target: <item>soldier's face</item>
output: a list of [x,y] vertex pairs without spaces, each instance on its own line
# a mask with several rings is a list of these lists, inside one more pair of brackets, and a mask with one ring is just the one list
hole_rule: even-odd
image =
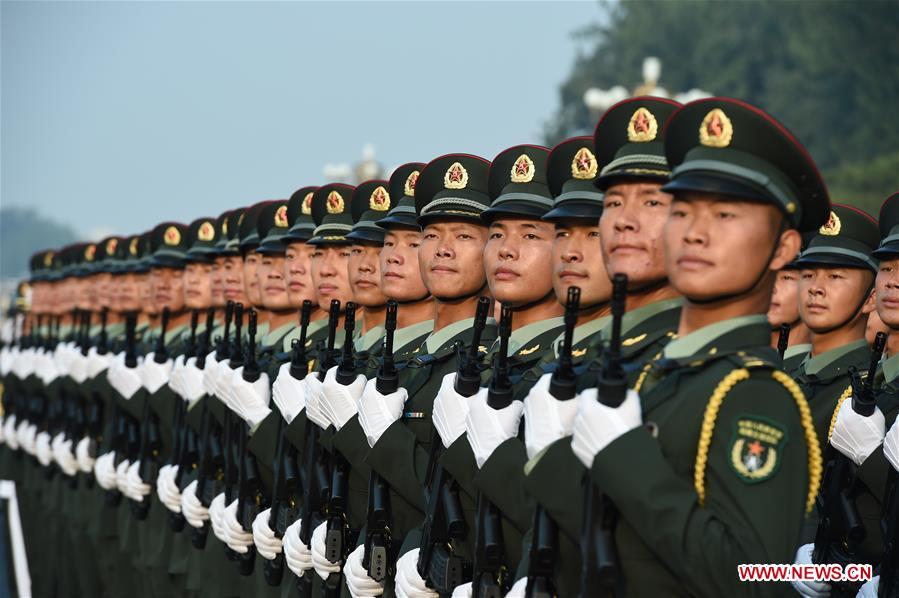
[[317,245],[313,252],[311,264],[312,268],[312,278],[316,293],[316,300],[320,308],[325,311],[329,310],[331,299],[338,299],[343,306],[346,302],[354,300],[348,277],[348,264],[350,253],[350,246]]
[[381,288],[386,296],[399,302],[405,302],[419,300],[427,297],[428,291],[425,287],[419,268],[418,257],[421,240],[421,232],[414,229],[395,228],[388,231],[385,236],[385,240],[379,256],[380,264]]
[[353,244],[351,248],[348,263],[348,274],[353,296],[353,302],[366,307],[378,307],[386,304],[387,298],[382,291],[380,285],[381,278],[379,257],[381,246],[370,244]]
[[243,261],[243,272],[244,292],[251,305],[262,307],[262,299],[261,288],[258,276],[258,268],[260,261],[260,255],[254,251],[245,254]]
[[140,291],[140,287],[137,274],[131,273],[125,273],[118,276],[116,281],[118,289],[116,309],[121,312],[134,312],[141,310]]
[[[845,323],[852,325],[866,317],[868,313],[874,309],[874,298],[868,291],[872,276],[867,270],[848,268],[817,268],[800,270],[799,295],[799,311],[801,319],[812,332],[823,332]],[[859,305],[866,296],[868,299],[863,309],[854,314]]]
[[57,309],[56,311],[58,315],[64,315],[69,313],[75,305],[74,290],[73,292],[74,278],[68,277],[59,282],[57,286]]
[[76,303],[78,308],[84,310],[89,310],[93,309],[94,286],[93,284],[92,277],[79,277],[76,284],[77,294]]
[[876,289],[876,309],[881,321],[893,330],[899,330],[899,258],[880,261],[875,285]]
[[661,184],[649,182],[617,183],[608,188],[605,195],[603,212],[599,222],[602,257],[609,275],[623,273],[628,276],[630,286],[635,289],[665,279],[665,267],[663,233],[672,200],[671,195],[661,192]]
[[281,255],[262,255],[257,274],[261,285],[262,303],[265,308],[274,311],[283,311],[291,309],[291,304],[288,296],[286,280],[284,275],[285,269],[285,258]]
[[799,319],[799,272],[792,270],[781,270],[777,275],[774,286],[770,305],[767,316],[771,327],[778,327],[784,324],[792,324]]
[[315,303],[316,297],[311,274],[311,263],[314,247],[303,243],[292,243],[287,246],[284,262],[284,267],[287,286],[287,291],[291,307],[298,308],[302,306],[304,300],[309,300]]
[[484,252],[485,270],[490,291],[497,301],[516,307],[529,304],[540,300],[552,291],[552,261],[545,259],[551,254],[555,227],[551,223],[521,218],[504,218],[491,223],[488,229],[488,237]]
[[96,297],[97,305],[100,309],[105,308],[111,308],[113,304],[112,299],[112,275],[107,273],[96,274],[95,286],[96,290]]
[[170,312],[177,313],[184,309],[184,297],[183,274],[182,269],[163,267],[151,268],[150,275],[154,301],[160,311],[168,306]]
[[580,305],[586,307],[598,305],[608,302],[611,298],[612,284],[600,254],[600,234],[598,225],[583,224],[584,221],[571,220],[558,222],[555,226],[555,237],[552,249],[553,277],[553,286],[556,296],[561,304],[566,305],[568,289],[573,286],[580,287]]
[[485,226],[463,221],[429,223],[422,231],[422,240],[419,250],[419,267],[421,276],[427,289],[439,300],[450,300],[478,292],[485,285],[486,279],[484,267],[483,253],[487,238],[487,230]]
[[224,264],[225,258],[217,257],[212,264],[209,276],[211,289],[212,306],[219,308],[225,306],[224,289]]
[[205,309],[211,305],[212,301],[212,282],[211,277],[212,269],[212,265],[199,263],[189,263],[185,268],[183,273],[184,295],[184,301],[187,308],[192,309]]
[[[731,294],[749,293],[753,299],[764,303],[763,314],[769,305],[773,276],[764,278],[763,273],[779,270],[796,256],[801,240],[798,232],[791,230],[778,233],[782,218],[776,208],[769,205],[732,200],[726,197],[707,194],[684,194],[671,203],[671,214],[664,231],[665,268],[670,282],[678,292],[691,299],[704,300]],[[768,261],[776,242],[773,258]]]
[[866,342],[870,345],[873,345],[875,341],[877,333],[882,332],[888,334],[892,331],[880,318],[877,310],[873,309],[869,314],[866,322],[865,335]]
[[226,301],[230,300],[236,303],[247,303],[244,287],[243,276],[243,267],[242,258],[237,256],[224,257],[223,280],[224,297]]
[[161,308],[155,303],[154,296],[153,286],[150,274],[147,273],[137,274],[139,297],[142,311],[149,315],[154,315],[159,313]]

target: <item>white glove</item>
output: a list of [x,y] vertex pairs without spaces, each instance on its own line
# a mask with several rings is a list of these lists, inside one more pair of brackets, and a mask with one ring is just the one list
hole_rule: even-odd
[[312,555],[311,551],[307,545],[300,539],[299,533],[301,526],[301,519],[298,518],[295,522],[290,525],[285,531],[283,538],[283,548],[285,557],[285,561],[293,573],[298,577],[302,577],[305,572],[313,568]]
[[49,385],[61,374],[56,367],[54,361],[50,355],[42,352],[36,373],[41,379],[44,385]]
[[116,481],[116,486],[123,495],[130,497],[128,493],[128,482],[127,475],[130,464],[130,460],[125,459],[117,465],[115,469]]
[[26,421],[20,439],[20,444],[25,447],[27,452],[33,455],[36,453],[36,446],[37,426]]
[[469,410],[470,398],[462,396],[455,391],[454,387],[456,376],[455,372],[445,375],[433,403],[432,422],[438,433],[444,446],[448,448],[466,429],[466,420]]
[[190,357],[181,370],[179,380],[179,387],[182,397],[191,404],[194,403],[206,394],[204,386],[204,376],[205,370],[200,370],[196,364],[196,357]]
[[327,371],[321,390],[321,396],[320,409],[337,430],[341,429],[348,420],[358,412],[358,401],[364,391],[367,380],[364,375],[358,375],[350,385],[344,385],[337,381],[336,376],[338,366],[334,366]]
[[282,552],[282,541],[276,536],[274,532],[269,526],[269,521],[271,514],[271,509],[269,508],[260,512],[255,518],[252,525],[252,529],[253,541],[260,556],[268,560],[273,560],[278,554]]
[[45,467],[49,466],[53,459],[53,453],[50,435],[46,432],[41,431],[36,437],[34,454],[41,465]]
[[0,444],[4,444],[5,442],[5,421],[2,415],[0,415]]
[[305,404],[307,418],[317,425],[322,429],[326,429],[330,426],[330,422],[321,409],[321,395],[322,383],[318,378],[317,373],[309,373],[304,380],[306,393]]
[[16,432],[17,426],[16,415],[11,415],[8,417],[4,418],[3,425],[3,434],[5,441],[13,450],[17,450],[20,446],[18,436]]
[[68,369],[69,375],[74,381],[80,385],[87,379],[87,361],[86,357],[82,355],[79,349],[75,349],[72,354]]
[[154,359],[154,352],[147,355],[139,369],[139,374],[143,387],[151,394],[157,392],[170,379],[173,363],[171,358],[162,363],[156,363]]
[[122,364],[117,364],[109,369],[108,376],[108,380],[113,387],[123,398],[127,400],[133,397],[136,392],[142,387],[142,382],[140,376],[140,367],[130,368]]
[[94,474],[99,486],[105,490],[115,490],[117,487],[117,482],[116,471],[114,463],[115,457],[114,451],[99,456],[96,461],[94,469]]
[[364,545],[360,545],[347,557],[343,571],[347,586],[353,598],[358,598],[380,596],[384,593],[384,582],[377,582],[368,575],[367,570],[363,567],[362,562],[364,551]]
[[229,400],[230,392],[230,384],[234,371],[230,368],[228,360],[223,360],[216,365],[213,372],[214,386],[214,390],[213,394],[223,401],[227,405]]
[[880,577],[878,574],[863,584],[857,594],[857,598],[878,598],[879,582]]
[[140,461],[135,461],[128,467],[126,475],[126,480],[128,491],[126,495],[138,502],[143,502],[144,498],[149,495],[152,490],[151,486],[142,480],[139,473]]
[[883,449],[884,455],[889,463],[892,465],[895,470],[899,471],[899,419],[897,419],[885,436],[883,444]]
[[547,373],[542,376],[530,390],[524,401],[525,441],[528,457],[532,458],[552,443],[564,437],[571,435],[578,406],[578,400],[558,400],[550,394],[549,389],[552,374]]
[[595,455],[620,436],[642,424],[641,407],[639,395],[629,388],[625,399],[618,408],[610,408],[597,401],[597,389],[591,388],[580,393],[577,398],[579,404],[573,432],[572,449],[575,454],[587,468],[591,468]]
[[214,534],[221,542],[226,543],[228,539],[223,522],[223,514],[225,507],[225,493],[220,493],[214,497],[210,504],[208,511]]
[[876,406],[873,414],[868,417],[856,413],[852,407],[852,398],[843,402],[839,410],[830,441],[834,447],[858,465],[862,464],[881,444],[884,440],[885,430],[885,421],[883,413]]
[[219,366],[221,362],[218,358],[217,352],[207,357],[205,368],[203,371],[203,389],[205,393],[211,396],[216,395],[216,385]]
[[467,582],[455,587],[451,595],[451,598],[471,598],[473,589],[472,586],[472,582]]
[[478,468],[482,467],[496,448],[505,441],[516,436],[519,428],[523,405],[521,401],[514,400],[508,406],[498,410],[489,406],[487,402],[489,390],[482,387],[471,400],[469,412],[466,418],[466,431],[468,441],[473,451]]
[[339,563],[333,563],[327,559],[325,539],[327,532],[327,522],[324,522],[314,529],[311,540],[311,549],[313,566],[316,572],[322,580],[326,580],[331,573],[339,573],[341,568]]
[[205,508],[196,496],[198,481],[194,480],[185,488],[181,496],[181,509],[186,521],[194,528],[199,528],[203,527],[205,521],[210,520],[209,510]]
[[270,385],[268,375],[263,372],[255,382],[250,382],[243,379],[243,366],[234,370],[231,385],[231,400],[233,400],[233,410],[245,420],[251,428],[255,426],[268,416],[271,410],[268,406],[270,401]]
[[438,598],[438,594],[427,587],[424,579],[422,579],[417,570],[417,563],[419,555],[419,548],[416,548],[404,554],[397,560],[395,577],[396,595],[400,598],[404,597],[413,598]]
[[359,422],[366,435],[370,447],[374,446],[386,430],[401,417],[404,405],[408,397],[408,393],[405,388],[400,387],[394,392],[388,395],[381,394],[376,388],[376,378],[368,381],[359,402]]
[[285,421],[289,424],[302,411],[305,406],[305,379],[299,380],[290,375],[290,362],[282,364],[280,368],[277,376],[272,388],[272,397],[275,403],[278,407]]
[[167,384],[172,391],[179,396],[183,397],[181,387],[181,377],[184,366],[184,355],[179,355],[174,360],[170,376]]
[[[799,594],[808,598],[825,598],[830,596],[831,590],[830,584],[824,582],[812,581],[791,581],[790,583]],[[808,565],[812,564],[812,554],[814,546],[812,543],[800,546],[796,553],[794,563],[798,565]]]
[[64,473],[69,476],[75,476],[78,472],[78,463],[71,451],[72,443],[71,439],[66,439],[64,435],[60,433],[54,439],[55,446],[53,450],[54,458]]
[[504,598],[525,598],[526,593],[527,581],[527,577],[524,577],[517,580],[512,586],[509,591]]
[[242,554],[247,552],[249,547],[253,545],[253,538],[252,533],[246,532],[237,520],[237,513],[238,501],[236,498],[232,503],[225,508],[221,516],[222,525],[227,539],[226,544],[234,551]]
[[109,355],[100,355],[97,351],[96,347],[91,347],[85,360],[86,374],[88,378],[94,378],[109,366]]
[[90,445],[91,439],[85,435],[77,444],[75,453],[78,467],[82,472],[89,473],[92,471],[96,461],[90,454]]
[[174,513],[181,513],[181,493],[175,481],[179,467],[180,466],[167,464],[160,468],[157,478],[156,491],[161,502],[165,505],[167,509]]

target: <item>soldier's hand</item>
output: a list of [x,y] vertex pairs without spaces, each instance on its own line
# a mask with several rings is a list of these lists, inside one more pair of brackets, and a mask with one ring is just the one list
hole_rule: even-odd
[[179,386],[181,395],[188,403],[193,404],[205,394],[204,381],[204,370],[200,370],[196,364],[196,357],[190,357],[181,371]]
[[116,471],[114,463],[116,453],[112,451],[99,456],[96,461],[94,469],[95,477],[99,486],[108,491],[117,489],[117,482]]
[[302,541],[299,534],[302,522],[299,518],[285,530],[283,538],[283,546],[286,564],[296,576],[302,577],[306,571],[313,568],[311,549]]
[[281,365],[272,389],[272,398],[279,409],[285,421],[290,424],[293,420],[305,407],[305,379],[296,379],[290,373],[290,361]]
[[193,480],[183,491],[181,497],[181,509],[186,521],[194,528],[202,528],[205,522],[210,519],[209,511],[200,501],[196,496],[196,491],[198,484],[198,480]]
[[348,420],[357,413],[358,409],[357,403],[364,390],[367,380],[364,375],[358,375],[350,385],[342,385],[336,378],[338,367],[334,366],[327,371],[321,390],[321,410],[338,431]]
[[331,562],[326,555],[326,544],[325,540],[327,533],[327,522],[324,522],[315,528],[312,535],[311,542],[312,563],[316,572],[322,580],[326,580],[331,573],[339,573],[341,569],[341,562]]
[[858,465],[862,464],[884,441],[885,429],[885,420],[883,414],[877,406],[871,416],[866,416],[856,413],[852,406],[852,399],[843,402],[839,410],[830,441],[835,448]]
[[880,575],[873,577],[862,585],[857,594],[857,598],[878,598],[879,585]]
[[517,435],[524,403],[516,400],[502,409],[495,409],[490,406],[487,401],[489,390],[482,387],[471,400],[469,412],[466,418],[466,431],[468,440],[472,448],[478,468],[482,467],[499,445]]
[[322,383],[314,373],[308,375],[305,379],[305,401],[306,417],[322,429],[326,429],[331,425],[321,408],[321,399]]
[[274,532],[269,526],[269,521],[271,514],[271,509],[269,508],[258,513],[254,520],[252,525],[253,541],[260,556],[268,560],[273,560],[276,556],[282,552],[282,540],[276,536]]
[[91,441],[90,437],[86,436],[79,441],[76,447],[75,454],[79,469],[83,472],[89,473],[93,470],[96,460],[90,455],[90,445]]
[[372,596],[381,596],[384,591],[384,582],[378,582],[371,578],[362,563],[365,545],[360,545],[347,557],[344,569],[344,574],[347,586],[353,598],[360,598]]
[[897,419],[885,436],[883,444],[885,457],[895,470],[899,471],[899,419]]
[[156,392],[165,384],[169,381],[173,366],[173,361],[169,359],[162,363],[155,362],[155,353],[150,353],[145,358],[142,365],[137,369],[143,386],[148,392],[152,394]]
[[128,459],[124,459],[115,467],[116,485],[119,491],[125,496],[130,498],[127,475],[130,466],[130,462]]
[[234,551],[242,554],[247,552],[249,547],[253,545],[253,540],[252,533],[245,531],[236,518],[238,503],[236,498],[232,503],[225,508],[221,516],[221,520],[225,535],[227,539],[226,544]]
[[144,498],[149,495],[152,490],[150,485],[141,479],[139,471],[140,465],[140,461],[135,461],[129,465],[126,475],[126,482],[128,491],[126,493],[129,497],[138,502],[143,502]]
[[208,511],[214,534],[222,543],[227,543],[227,535],[222,521],[222,517],[225,506],[225,493],[220,493],[214,497],[210,504]]
[[396,593],[398,598],[438,598],[439,595],[428,587],[417,571],[417,565],[419,553],[419,548],[415,548],[401,556],[397,561],[396,566],[395,585]]
[[627,432],[640,426],[642,422],[640,399],[636,392],[629,389],[625,399],[619,407],[608,407],[598,401],[597,388],[591,388],[580,393],[577,398],[578,404],[578,411],[573,430],[572,450],[582,463],[590,470],[595,456],[615,440]]
[[382,394],[377,390],[376,379],[368,380],[359,403],[359,423],[366,435],[370,447],[374,446],[386,430],[397,420],[401,417],[404,404],[408,397],[408,393],[405,388],[400,387],[394,392],[387,395]]
[[463,396],[455,391],[456,372],[452,372],[444,376],[432,407],[432,422],[440,437],[443,444],[446,449],[465,432],[466,422],[471,399]]
[[[791,584],[799,594],[808,598],[825,598],[830,596],[831,590],[830,584],[824,582],[812,581],[792,581]],[[808,565],[812,564],[812,554],[814,547],[811,543],[800,546],[796,553],[795,560],[795,564],[800,565]]]
[[156,487],[158,496],[161,502],[165,505],[167,509],[174,513],[181,513],[181,493],[175,481],[178,472],[179,466],[167,464],[160,469],[158,474]]
[[550,394],[549,389],[552,373],[547,373],[542,376],[531,389],[524,401],[525,441],[528,457],[532,458],[549,445],[561,438],[571,435],[578,406],[578,400],[558,400]]
[[509,591],[505,596],[505,598],[525,598],[526,594],[527,582],[527,577],[524,577],[517,580],[512,586]]
[[451,598],[469,598],[472,596],[473,588],[472,582],[467,582],[455,587],[451,595]]
[[4,417],[3,423],[4,433],[3,433],[6,444],[14,450],[18,450],[19,446],[19,441],[16,433],[17,425],[17,418],[15,414]]
[[53,456],[50,435],[46,432],[41,431],[36,437],[35,444],[35,455],[42,466],[47,467],[52,462]]
[[268,376],[264,371],[255,382],[246,381],[243,377],[244,367],[239,367],[233,373],[231,384],[231,391],[232,409],[246,421],[250,428],[254,427],[269,415],[271,411],[268,405],[271,397],[271,389]]

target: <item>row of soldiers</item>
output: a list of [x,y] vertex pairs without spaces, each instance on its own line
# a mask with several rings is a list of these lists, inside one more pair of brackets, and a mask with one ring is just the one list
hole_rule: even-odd
[[[878,221],[853,207],[831,204],[815,164],[794,137],[767,113],[737,100],[713,97],[688,104],[640,96],[606,111],[593,136],[568,139],[554,148],[518,144],[490,160],[457,153],[397,168],[389,179],[301,188],[287,200],[267,201],[182,225],[166,221],[146,233],[39,253],[31,260],[31,309],[2,340],[2,475],[18,483],[35,596],[556,596],[899,595],[896,563],[899,451],[899,323],[899,193],[886,200]],[[738,564],[870,563],[878,576],[868,582],[741,582]],[[864,331],[876,312],[881,333],[869,343]]]

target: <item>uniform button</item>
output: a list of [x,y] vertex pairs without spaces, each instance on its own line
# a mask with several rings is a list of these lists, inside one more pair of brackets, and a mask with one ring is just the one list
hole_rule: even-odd
[[659,425],[652,421],[647,421],[644,425],[647,430],[653,438],[657,438],[659,431]]

